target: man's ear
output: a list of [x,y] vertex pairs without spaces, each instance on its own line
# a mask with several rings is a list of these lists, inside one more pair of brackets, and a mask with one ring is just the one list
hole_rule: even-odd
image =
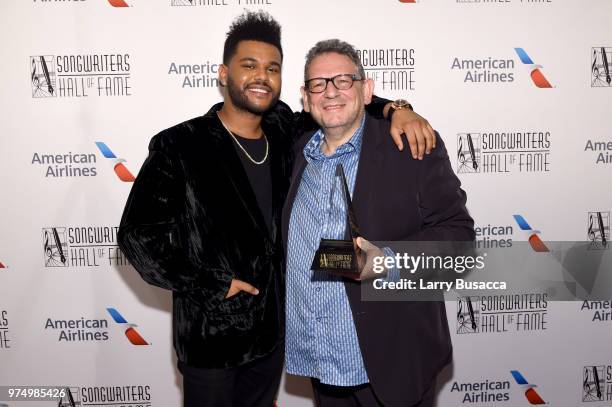
[[366,105],[371,103],[373,93],[374,89],[374,81],[370,78],[368,78],[363,81],[363,88],[364,104]]
[[224,64],[220,64],[222,65],[219,65],[218,73],[218,77],[220,86],[224,87],[227,86],[228,67]]
[[302,95],[303,107],[304,111],[308,113],[310,113],[309,98],[309,93],[305,88],[304,86],[301,86],[300,90]]

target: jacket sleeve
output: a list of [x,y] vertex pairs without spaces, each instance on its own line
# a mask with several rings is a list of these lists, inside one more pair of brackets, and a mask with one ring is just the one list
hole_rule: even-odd
[[189,241],[193,236],[184,230],[186,221],[185,210],[186,184],[180,159],[161,140],[161,134],[153,138],[149,146],[149,153],[132,187],[121,221],[118,234],[119,247],[143,279],[150,284],[184,294],[203,305],[205,309],[212,310],[224,299],[232,280],[232,273],[226,269],[203,264],[202,256],[198,254]]
[[375,95],[372,95],[372,100],[370,104],[366,105],[365,109],[368,114],[373,117],[379,119],[385,119],[384,114],[384,107],[391,101],[387,99],[379,97]]
[[474,223],[466,207],[466,194],[461,188],[461,184],[453,170],[444,143],[436,131],[437,147],[421,163],[418,167],[417,179],[418,185],[418,205],[423,224],[420,231],[410,236],[409,240],[416,241],[471,241],[475,239]]

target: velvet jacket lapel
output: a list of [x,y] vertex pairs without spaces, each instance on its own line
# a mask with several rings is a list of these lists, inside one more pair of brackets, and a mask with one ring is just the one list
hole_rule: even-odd
[[[291,157],[288,156],[289,150],[282,145],[287,141],[281,139],[281,134],[277,134],[265,120],[262,126],[269,142],[269,154],[272,185],[272,226],[271,235],[273,242],[281,244],[281,237],[280,228],[283,206],[289,185],[289,176],[291,169]],[[262,221],[264,217],[260,214]]]

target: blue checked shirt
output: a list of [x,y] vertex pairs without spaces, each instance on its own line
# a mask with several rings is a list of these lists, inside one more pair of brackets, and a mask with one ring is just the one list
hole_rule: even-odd
[[368,379],[359,346],[354,322],[342,279],[324,272],[312,271],[310,267],[321,238],[344,239],[346,227],[346,206],[343,198],[340,177],[335,176],[337,163],[343,166],[351,196],[354,188],[363,136],[365,117],[360,126],[348,142],[337,148],[332,156],[325,156],[321,149],[324,136],[321,130],[315,133],[303,150],[307,162],[293,206],[290,219],[288,239],[286,309],[287,318],[286,353],[286,368],[288,373],[316,378],[323,383],[339,386],[351,386],[367,383]]

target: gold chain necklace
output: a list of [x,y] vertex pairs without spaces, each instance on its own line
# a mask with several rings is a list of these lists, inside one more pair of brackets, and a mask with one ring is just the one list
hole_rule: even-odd
[[269,148],[269,144],[266,135],[262,132],[264,138],[266,142],[266,147],[265,154],[262,160],[258,161],[254,160],[229,129],[223,121],[217,111],[217,116],[225,129],[236,143],[249,160],[253,163],[257,165],[263,164],[266,160],[268,156]]

